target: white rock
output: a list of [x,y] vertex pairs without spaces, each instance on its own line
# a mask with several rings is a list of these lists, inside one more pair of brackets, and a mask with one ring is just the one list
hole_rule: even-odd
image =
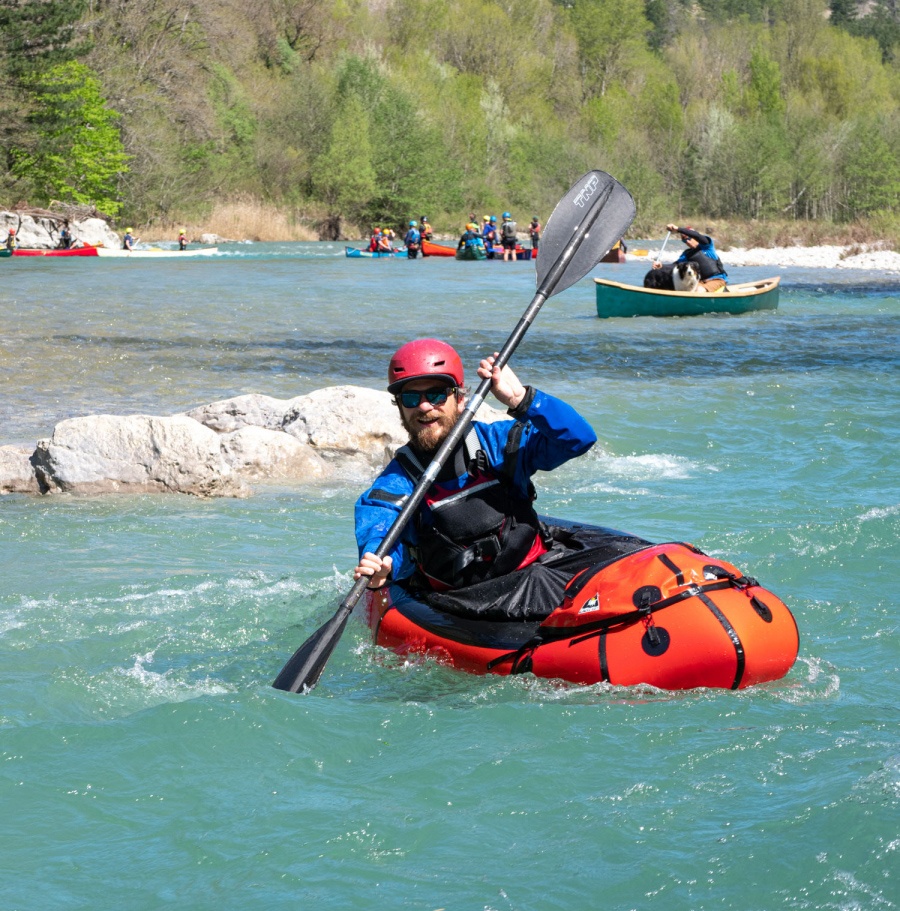
[[[15,228],[19,247],[29,249],[53,249],[59,246],[59,231],[63,223],[62,218],[37,217],[10,212],[0,212],[0,241],[5,241],[10,228]],[[80,221],[72,221],[70,226],[74,240],[80,240],[88,244],[117,248],[122,245],[119,237],[101,218],[90,218]]]
[[183,415],[171,417],[99,415],[66,420],[57,424],[51,439],[39,441],[34,457],[38,480],[44,492],[65,491],[90,494],[117,492],[176,492],[204,496],[245,496],[249,491],[222,455],[219,438],[214,431]]
[[293,401],[281,400],[259,394],[248,394],[204,405],[187,412],[187,416],[220,433],[230,433],[249,426],[255,426],[272,430],[281,430],[284,423],[285,415]]
[[348,468],[371,467],[382,467],[397,448],[407,442],[408,436],[401,425],[397,408],[392,403],[392,397],[389,393],[357,386],[340,386],[325,388],[293,400],[284,418],[284,430],[301,442],[311,445],[327,460],[344,462]]
[[221,437],[221,445],[224,458],[235,472],[243,478],[250,481],[289,480],[305,482],[318,480],[330,474],[330,469],[320,455],[310,446],[302,443],[294,437],[282,431],[253,426],[247,426],[234,432],[225,434]]
[[40,490],[34,469],[30,462],[31,452],[23,448],[5,445],[0,447],[0,494],[17,493],[38,494]]
[[[70,226],[75,241],[80,240],[87,244],[117,249],[122,246],[121,239],[117,233],[110,228],[104,220],[97,218],[91,218],[80,221],[73,222]],[[56,236],[58,242],[58,232]]]

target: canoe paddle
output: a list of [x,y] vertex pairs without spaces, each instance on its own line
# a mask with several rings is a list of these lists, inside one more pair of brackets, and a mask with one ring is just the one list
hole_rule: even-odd
[[[635,204],[629,192],[609,174],[594,169],[581,177],[557,205],[546,224],[536,265],[537,293],[495,359],[494,366],[502,369],[515,351],[545,301],[550,297],[566,289],[586,275],[625,233],[635,216]],[[271,685],[277,689],[307,693],[316,685],[345,628],[353,609],[367,587],[370,577],[362,576],[355,583],[331,619],[321,626],[289,659]],[[375,553],[381,559],[392,550],[449,456],[466,434],[475,414],[491,389],[491,378],[484,378],[433,458]]]
[[662,256],[669,238],[671,236],[671,232],[667,232],[667,235],[660,250],[655,262],[661,264],[661,258]]

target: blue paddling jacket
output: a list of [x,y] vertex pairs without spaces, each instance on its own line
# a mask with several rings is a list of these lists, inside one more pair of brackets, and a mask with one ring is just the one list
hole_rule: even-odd
[[[417,515],[407,524],[390,556],[393,560],[392,577],[395,581],[410,578],[422,560],[419,551],[435,540],[447,540],[435,530],[435,509],[466,498],[480,488],[494,484],[495,497],[487,507],[483,501],[472,501],[471,515],[497,508],[522,521],[518,527],[531,538],[518,541],[519,552],[513,563],[535,542],[535,529],[527,523],[528,514],[534,517],[532,476],[538,471],[550,471],[591,449],[597,438],[591,426],[568,403],[528,386],[526,396],[517,408],[509,412],[514,420],[485,423],[473,420],[471,430],[432,485]],[[404,446],[355,505],[356,536],[360,555],[376,551],[415,487],[418,474],[410,463],[415,463],[415,450]],[[474,571],[472,549],[467,540],[457,547],[457,565]],[[451,579],[445,572],[436,587],[448,587],[480,580],[479,576]],[[518,568],[499,558],[490,576]],[[470,511],[468,504],[457,510],[456,520]],[[449,540],[447,551],[455,550]],[[488,554],[489,561],[500,554]],[[484,533],[474,529],[473,535]]]
[[678,258],[675,262],[685,262],[690,261],[696,264],[699,270],[701,280],[706,281],[712,279],[722,279],[727,281],[727,274],[715,248],[713,239],[690,228],[680,228],[678,233],[692,238],[698,241],[699,246],[695,248],[688,247]]

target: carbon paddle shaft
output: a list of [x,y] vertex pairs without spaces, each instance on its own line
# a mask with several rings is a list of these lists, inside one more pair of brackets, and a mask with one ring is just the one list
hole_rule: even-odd
[[[507,364],[547,299],[582,278],[608,251],[614,242],[623,236],[634,216],[634,202],[624,187],[604,172],[591,171],[575,184],[557,206],[547,224],[538,267],[538,291],[496,357],[495,366],[502,368]],[[357,580],[332,617],[298,649],[273,682],[273,687],[292,692],[308,692],[315,686],[369,580],[365,575]],[[418,509],[428,489],[437,477],[451,452],[467,433],[476,412],[484,401],[493,384],[490,378],[484,378],[440,447],[375,553],[381,559],[393,550],[410,519]],[[623,224],[617,219],[614,231],[599,231],[591,238],[591,230],[614,193],[618,194]],[[542,270],[546,247],[561,249],[546,272]],[[589,255],[576,256],[586,242]]]

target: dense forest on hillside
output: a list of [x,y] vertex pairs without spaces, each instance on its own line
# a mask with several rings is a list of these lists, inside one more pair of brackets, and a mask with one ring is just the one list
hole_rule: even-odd
[[0,203],[46,205],[56,201],[94,205],[109,216],[149,224],[201,218],[225,199],[265,204],[332,237],[377,223],[399,225],[426,212],[437,227],[456,228],[468,211],[546,215],[575,177],[594,166],[613,173],[632,191],[638,205],[638,229],[692,214],[709,219],[777,219],[851,223],[862,219],[896,236],[900,198],[900,0],[423,0],[70,0],[0,0]]

